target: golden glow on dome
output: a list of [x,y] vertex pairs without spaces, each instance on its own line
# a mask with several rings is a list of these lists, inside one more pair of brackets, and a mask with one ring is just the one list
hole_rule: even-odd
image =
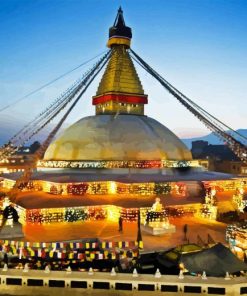
[[80,160],[103,160],[107,161],[114,160],[130,161],[139,160],[192,160],[191,154],[187,147],[168,129],[157,121],[147,116],[125,115],[97,115],[84,118],[80,120],[64,131],[62,135],[50,144],[44,156],[44,160],[69,160],[73,161]]

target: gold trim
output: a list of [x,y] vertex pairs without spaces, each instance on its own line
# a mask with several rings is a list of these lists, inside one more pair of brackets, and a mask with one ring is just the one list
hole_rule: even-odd
[[130,40],[126,38],[113,37],[109,39],[107,45],[107,47],[111,48],[112,45],[126,45],[127,47],[131,47],[130,46],[131,41]]

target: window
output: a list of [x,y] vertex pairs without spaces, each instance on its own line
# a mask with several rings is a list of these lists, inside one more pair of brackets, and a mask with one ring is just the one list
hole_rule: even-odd
[[208,287],[208,294],[224,295],[225,295],[225,288],[217,287]]
[[155,289],[155,285],[149,284],[138,284],[138,290],[141,291],[154,291]]
[[59,280],[49,280],[49,287],[65,287],[65,281]]
[[164,292],[178,292],[178,286],[174,285],[161,285],[161,291]]
[[240,290],[240,295],[242,295],[247,294],[247,286],[245,287],[241,287]]
[[71,281],[71,288],[87,288],[87,282],[85,281]]
[[27,286],[43,286],[43,280],[39,279],[28,279],[27,282]]
[[187,293],[201,293],[201,287],[199,286],[184,286],[184,292]]
[[115,285],[115,289],[118,290],[132,290],[132,284],[128,283],[116,283]]
[[22,285],[22,279],[20,278],[7,278],[6,280],[6,284],[9,285]]
[[96,289],[110,289],[110,283],[108,282],[93,282],[93,288]]

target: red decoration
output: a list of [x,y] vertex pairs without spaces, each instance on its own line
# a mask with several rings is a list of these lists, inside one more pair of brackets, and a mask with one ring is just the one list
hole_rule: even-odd
[[93,98],[93,105],[101,104],[110,101],[114,101],[126,103],[139,104],[147,104],[148,102],[147,96],[146,95],[140,96],[131,95],[115,94],[106,94],[104,95],[103,95],[96,97]]

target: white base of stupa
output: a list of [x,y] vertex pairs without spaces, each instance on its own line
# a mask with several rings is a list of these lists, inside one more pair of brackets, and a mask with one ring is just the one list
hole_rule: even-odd
[[22,225],[19,223],[14,223],[13,227],[9,225],[4,225],[0,231],[0,239],[9,239],[20,238],[24,237],[24,235],[22,229]]
[[149,222],[148,224],[142,225],[141,226],[141,230],[145,232],[149,233],[153,235],[161,235],[169,233],[175,233],[176,231],[176,226],[172,224],[165,222]]

